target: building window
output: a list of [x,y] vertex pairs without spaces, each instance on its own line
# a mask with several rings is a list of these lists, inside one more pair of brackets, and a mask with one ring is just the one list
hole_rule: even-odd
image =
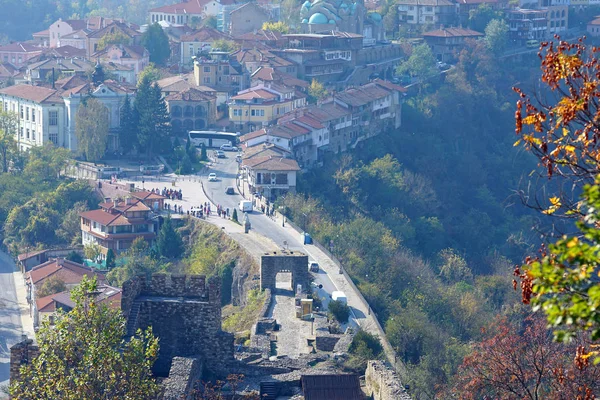
[[264,118],[265,112],[264,110],[259,110],[260,112],[260,116],[263,116]]
[[49,125],[52,126],[57,126],[58,124],[58,111],[49,111]]
[[35,131],[36,130],[32,129],[32,140],[34,141],[36,140],[36,136]]
[[24,106],[20,106],[20,118],[23,119],[24,117]]
[[30,111],[29,107],[26,107],[26,118],[24,119],[29,120],[29,111]]
[[35,122],[36,122],[36,114],[35,109],[32,108],[31,113],[32,121]]
[[21,128],[20,131],[20,135],[22,139],[24,136],[24,128]]
[[205,67],[204,65],[203,70],[205,73],[209,73],[211,72],[211,68],[206,66]]
[[50,133],[49,135],[49,139],[54,145],[58,145],[58,134],[56,133]]
[[203,79],[203,83],[205,83],[210,84],[211,82],[211,81],[210,77],[204,77]]
[[431,7],[426,7],[426,11],[428,12],[432,12],[433,10],[433,8]]
[[30,139],[30,129],[26,129],[26,138],[29,139]]
[[256,112],[254,111],[257,111],[253,109],[252,111],[251,109],[251,116],[256,116]]

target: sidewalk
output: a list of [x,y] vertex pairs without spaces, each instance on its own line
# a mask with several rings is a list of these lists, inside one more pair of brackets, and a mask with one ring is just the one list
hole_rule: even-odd
[[21,320],[23,331],[22,335],[26,335],[33,340],[35,337],[35,333],[33,323],[33,319],[30,313],[31,309],[27,301],[27,287],[25,283],[24,275],[17,269],[13,274],[13,279],[14,279],[17,298],[21,316]]

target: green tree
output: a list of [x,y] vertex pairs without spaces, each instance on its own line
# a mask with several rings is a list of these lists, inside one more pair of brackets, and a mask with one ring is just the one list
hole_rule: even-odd
[[345,323],[348,321],[350,314],[350,308],[344,301],[333,300],[328,303],[328,308],[329,312],[335,319],[341,323]]
[[164,65],[168,59],[171,51],[168,37],[161,27],[158,23],[154,23],[142,34],[141,43],[150,53],[150,61],[158,65]]
[[54,325],[44,322],[36,335],[40,353],[31,363],[21,368],[19,379],[11,382],[10,391],[12,398],[17,400],[36,399],[62,399],[67,400],[90,399],[106,400],[119,398],[124,399],[141,400],[155,398],[160,392],[159,386],[152,376],[151,368],[158,355],[158,339],[153,336],[151,330],[141,331],[129,341],[122,340],[126,333],[125,322],[120,310],[110,308],[106,305],[96,303],[93,293],[97,290],[96,280],[88,280],[85,276],[80,285],[71,291],[71,297],[76,306],[68,313],[58,313],[54,319]]
[[140,73],[138,77],[138,85],[142,82],[145,77],[147,77],[151,83],[159,80],[162,78],[162,74],[161,70],[157,68],[155,64],[151,62],[150,64],[143,69]]
[[65,291],[67,288],[64,281],[58,276],[52,275],[46,279],[40,288],[36,293],[37,299]]
[[70,252],[69,252],[65,258],[66,259],[79,264],[83,264],[84,260],[82,256],[77,252],[73,250]]
[[87,211],[88,207],[85,201],[81,201],[76,203],[63,214],[62,222],[56,233],[57,237],[61,239],[65,243],[72,245],[76,245],[81,243],[81,219],[79,215],[82,211]]
[[438,74],[435,58],[430,48],[427,44],[422,44],[415,47],[411,55],[407,61],[398,66],[397,73],[400,75],[408,74],[421,80],[424,81]]
[[84,246],[84,254],[85,258],[92,261],[92,262],[96,262],[101,254],[102,254],[102,251],[100,246],[96,244],[89,244]]
[[156,83],[152,86],[147,76],[142,79],[139,85],[134,104],[138,118],[137,138],[141,149],[145,150],[148,160],[153,155],[157,145],[162,144],[167,140],[170,134],[170,119],[164,99],[162,96],[160,88]]
[[361,329],[354,336],[348,351],[350,358],[346,361],[345,366],[348,368],[361,373],[366,370],[367,362],[371,360],[381,359],[383,355],[383,348],[378,337]]
[[183,253],[183,243],[180,234],[174,229],[171,217],[167,217],[164,221],[159,231],[156,241],[157,250],[159,255],[166,258],[175,258]]
[[234,208],[232,214],[232,220],[235,222],[240,222],[238,221],[237,208]]
[[392,3],[389,7],[387,12],[383,17],[383,24],[385,31],[393,37],[395,37],[395,35],[398,31],[399,27],[398,10],[398,6],[396,3]]
[[105,264],[108,271],[109,269],[109,271],[115,268],[116,266],[116,257],[114,251],[111,249],[110,248],[107,252],[106,256],[106,260]]
[[8,169],[10,161],[17,151],[15,137],[17,137],[18,121],[18,114],[8,111],[0,111],[0,164],[2,168],[0,172],[8,172]]
[[321,100],[327,97],[328,93],[323,84],[313,78],[308,90],[309,100],[312,103],[316,103]]
[[504,20],[500,19],[493,19],[488,24],[485,29],[485,39],[487,44],[489,48],[495,55],[499,55],[503,53],[506,48],[508,41],[508,36],[509,26]]
[[120,287],[126,281],[134,276],[143,275],[149,277],[154,273],[161,271],[164,266],[159,263],[152,255],[147,241],[140,237],[135,239],[130,247],[123,256],[124,264],[111,270],[107,275],[108,281],[113,285]]
[[202,161],[207,161],[208,159],[206,146],[203,144],[201,144],[200,159]]
[[78,142],[78,151],[87,161],[98,161],[106,152],[108,138],[109,120],[108,109],[99,101],[93,98],[88,98],[78,107],[75,120],[75,132]]
[[268,22],[264,22],[262,26],[262,30],[267,30],[279,32],[283,34],[287,34],[290,33],[290,28],[285,22],[281,21],[274,22],[266,21]]
[[97,44],[97,51],[100,51],[111,45],[131,45],[131,38],[127,35],[120,31],[116,31],[113,33],[108,33],[100,38]]
[[132,105],[131,100],[127,94],[120,112],[119,144],[124,154],[130,153],[134,148],[138,146],[137,138],[138,120],[137,110]]
[[200,26],[208,28],[217,29],[218,24],[217,17],[213,15],[209,15],[201,21]]
[[482,3],[475,9],[469,10],[469,27],[475,31],[483,33],[485,29],[488,25],[491,20],[496,19],[502,19],[502,13],[493,9],[488,3]]

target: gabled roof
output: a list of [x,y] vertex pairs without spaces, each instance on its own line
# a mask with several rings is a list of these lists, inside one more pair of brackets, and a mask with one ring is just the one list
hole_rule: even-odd
[[174,76],[161,79],[157,81],[157,83],[163,92],[180,92],[188,89],[195,86],[195,84],[191,83],[193,78],[190,74],[185,76]]
[[130,192],[131,196],[137,199],[142,200],[154,200],[167,199],[166,197],[154,192],[145,190],[147,191]]
[[43,48],[27,43],[18,42],[16,43],[11,43],[6,45],[0,46],[0,52],[24,53],[31,53],[42,52]]
[[[37,311],[40,312],[53,312],[56,310],[55,305],[53,298],[57,294],[53,294],[40,298],[36,299],[36,303]],[[68,290],[67,293],[69,293]]]
[[[97,304],[104,304],[113,309],[120,309],[121,305],[122,292],[121,289],[107,285],[98,285],[95,293],[94,291],[94,299]],[[54,302],[64,305],[70,308],[75,308],[75,303],[71,299],[69,291],[65,291],[52,296]]]
[[301,383],[305,400],[363,400],[365,397],[361,389],[358,375],[335,375],[302,375],[301,379]]
[[88,23],[84,20],[80,19],[74,19],[70,20],[66,20],[62,21],[58,20],[62,23],[65,23],[69,25],[73,30],[78,30],[86,28],[87,24]]
[[240,142],[242,143],[255,138],[265,135],[267,135],[267,130],[264,128],[259,130],[251,132],[250,132],[239,137]]
[[277,99],[277,95],[271,92],[264,89],[258,89],[252,90],[252,89],[246,91],[231,98],[233,100],[250,100],[254,99],[273,100]]
[[405,93],[408,91],[405,87],[392,83],[392,82],[380,79],[375,79],[372,83],[387,89],[390,90]]
[[93,69],[94,66],[91,62],[80,59],[73,58],[63,59],[59,59],[51,58],[31,64],[26,68],[29,70],[34,70],[38,69],[45,70],[49,70],[53,68],[58,72],[63,71],[70,71],[82,73]]
[[19,74],[19,69],[13,65],[7,62],[0,62],[0,78],[4,78],[13,77]]
[[350,88],[336,94],[335,97],[348,105],[356,107],[365,105],[377,100],[384,98],[390,95],[390,91],[383,88],[378,85],[370,83],[369,84],[354,88]]
[[443,28],[423,33],[423,37],[479,37],[484,36],[484,34],[470,29],[464,28]]
[[27,260],[41,254],[45,253],[48,250],[41,250],[37,251],[33,251],[24,253],[18,255],[18,261],[22,261]]
[[159,12],[173,14],[202,14],[204,11],[204,5],[209,1],[205,0],[190,0],[179,3],[167,5],[149,10],[151,12]]
[[68,45],[55,48],[44,49],[44,55],[49,56],[60,58],[70,58],[74,57],[81,58],[85,57],[86,53],[85,49],[81,49]]
[[255,157],[243,160],[241,165],[253,169],[257,169],[271,171],[299,171],[300,168],[296,160],[287,158],[280,158],[269,156],[264,156],[262,157]]
[[128,59],[140,59],[146,57],[147,50],[143,46],[135,45],[120,45],[114,44],[108,46],[104,49],[93,54],[91,58],[100,58],[107,55],[108,51],[118,48],[121,52],[121,58]]
[[321,129],[325,127],[318,121],[311,116],[309,115],[304,115],[294,119],[293,122],[296,122],[304,124],[311,127],[312,128],[317,129]]
[[233,55],[241,65],[248,62],[259,62],[263,65],[274,67],[291,66],[296,65],[292,62],[284,59],[274,54],[268,50],[264,49],[253,49],[241,49],[231,54]]
[[115,20],[111,23],[103,28],[89,34],[88,37],[91,38],[101,38],[108,34],[111,34],[119,31],[127,36],[131,38],[141,35],[141,33],[134,29],[129,26],[130,25]]
[[169,95],[164,99],[167,101],[209,101],[217,98],[215,95],[211,93],[204,92],[195,88],[191,87],[189,88],[177,93],[173,93]]
[[45,30],[39,31],[32,34],[33,37],[48,37],[49,39],[49,29],[47,29]]
[[27,85],[15,85],[0,90],[0,94],[16,97],[32,101],[38,103],[53,103],[62,102],[62,98],[59,96],[59,92],[56,90],[37,86]]
[[181,36],[180,41],[183,42],[210,42],[222,39],[231,41],[232,37],[216,29],[207,27],[204,27],[199,30],[186,35]]
[[96,276],[100,282],[104,282],[105,276],[92,268],[71,261],[63,258],[58,258],[50,260],[31,269],[27,274],[27,279],[30,284],[36,285],[43,282],[43,281],[51,276],[57,276],[67,285],[78,284],[84,276],[91,277]]
[[287,158],[291,153],[287,150],[279,147],[274,144],[266,143],[262,143],[259,145],[244,148],[242,156],[243,159],[247,159],[256,157],[273,156],[271,157]]
[[88,29],[79,29],[81,30],[76,30],[68,34],[61,37],[61,40],[68,39],[69,39],[80,40],[78,39],[85,40],[89,35],[89,34],[93,32],[92,30]]
[[269,14],[267,10],[257,4],[253,2],[248,2],[229,12],[230,15],[236,13],[241,13],[246,12],[246,8],[251,7],[256,9],[264,13],[264,15],[268,16]]
[[311,106],[307,109],[307,113],[314,119],[320,123],[324,124],[332,120],[337,119],[343,116],[351,115],[351,111],[334,103],[328,103],[315,106]]
[[236,40],[262,42],[283,40],[284,38],[281,32],[277,31],[267,30],[261,30],[263,29],[252,32],[249,32],[235,37]]
[[600,17],[599,17],[589,22],[588,21],[588,25],[592,25],[596,26],[600,25]]
[[295,78],[292,76],[279,71],[269,66],[260,66],[251,76],[252,78],[268,82],[273,82],[273,81],[282,83],[288,86],[295,86],[305,88],[309,87],[309,83],[300,79]]

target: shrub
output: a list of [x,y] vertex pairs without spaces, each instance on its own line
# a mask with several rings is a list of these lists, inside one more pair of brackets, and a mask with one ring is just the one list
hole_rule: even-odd
[[344,302],[340,301],[331,301],[328,306],[329,312],[335,319],[341,323],[347,323],[350,315],[350,309],[348,305]]

